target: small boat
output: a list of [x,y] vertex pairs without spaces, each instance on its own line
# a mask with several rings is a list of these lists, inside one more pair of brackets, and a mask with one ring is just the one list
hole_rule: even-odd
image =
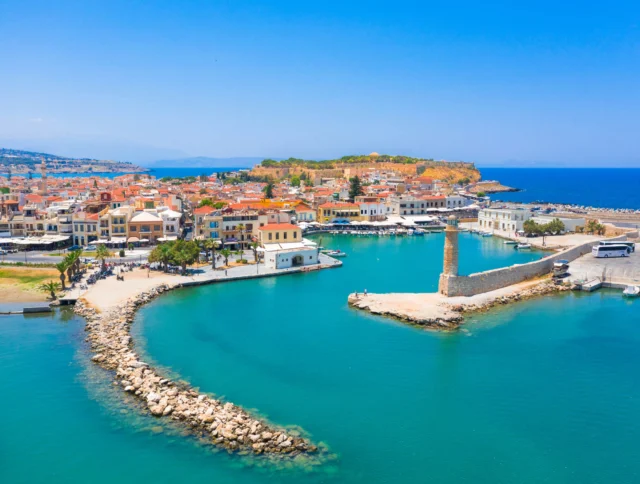
[[525,243],[519,243],[513,247],[517,250],[529,250],[532,248],[531,244]]
[[518,243],[517,241],[513,240],[505,240],[504,243],[506,245],[517,245]]
[[490,232],[482,232],[481,235],[483,237],[491,237],[494,235]]
[[640,286],[633,285],[629,285],[627,286],[626,286],[623,292],[623,296],[628,297],[636,297],[640,296]]
[[346,257],[347,255],[346,253],[339,250],[332,250],[324,253],[327,255],[333,257]]
[[425,231],[421,229],[415,229],[413,233],[413,235],[421,236],[425,235]]
[[556,277],[562,277],[568,274],[569,266],[569,261],[567,260],[562,259],[555,262],[554,261],[553,270],[553,276]]

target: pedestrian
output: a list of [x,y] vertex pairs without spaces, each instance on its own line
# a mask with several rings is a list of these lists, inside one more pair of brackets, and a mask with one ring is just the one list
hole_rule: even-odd
[[225,268],[225,276],[227,276],[227,271]]
[[367,294],[367,290],[365,287],[364,291],[363,295],[364,294],[365,297]]

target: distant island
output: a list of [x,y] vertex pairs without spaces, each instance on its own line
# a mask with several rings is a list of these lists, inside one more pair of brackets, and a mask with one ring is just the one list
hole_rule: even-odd
[[48,173],[136,173],[150,171],[147,169],[131,163],[109,160],[101,160],[86,158],[72,158],[51,154],[4,148],[0,148],[0,173],[7,174],[30,174],[39,173],[41,163],[45,163]]

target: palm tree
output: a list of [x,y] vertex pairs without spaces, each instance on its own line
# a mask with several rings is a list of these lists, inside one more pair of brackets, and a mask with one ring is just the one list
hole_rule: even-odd
[[258,262],[258,250],[257,250],[260,246],[260,244],[256,241],[254,240],[250,245],[250,247],[253,252],[254,258],[257,265]]
[[63,291],[66,290],[65,283],[66,276],[65,273],[67,269],[67,264],[65,260],[64,260],[55,265],[56,269],[60,272],[60,276],[61,286]]
[[232,252],[230,249],[225,248],[219,251],[220,253],[223,257],[225,261],[225,265],[228,266],[229,257],[231,256]]
[[59,291],[62,287],[60,283],[52,280],[51,281],[45,282],[40,285],[40,288],[42,291],[50,293],[50,298],[53,300],[57,299],[56,298],[56,291]]
[[236,228],[240,233],[241,246],[243,245],[244,237],[245,225],[241,223],[242,224],[238,224]]
[[67,277],[70,283],[72,279],[74,274],[75,262],[75,252],[69,252],[71,253],[67,254],[63,260],[65,262],[66,268]]
[[103,244],[102,244],[97,247],[95,258],[101,261],[101,270],[104,271],[106,262],[106,259],[113,256],[113,253]]

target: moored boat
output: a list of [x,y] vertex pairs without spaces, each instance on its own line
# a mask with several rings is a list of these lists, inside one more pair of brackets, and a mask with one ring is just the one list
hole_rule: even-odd
[[519,243],[513,247],[517,250],[529,250],[532,248],[531,244],[525,243]]
[[346,253],[339,250],[331,250],[327,252],[324,253],[327,255],[335,258],[336,257],[346,257],[347,255]]
[[626,286],[623,292],[623,296],[628,297],[636,297],[640,296],[640,286],[634,285],[629,285],[627,286]]

